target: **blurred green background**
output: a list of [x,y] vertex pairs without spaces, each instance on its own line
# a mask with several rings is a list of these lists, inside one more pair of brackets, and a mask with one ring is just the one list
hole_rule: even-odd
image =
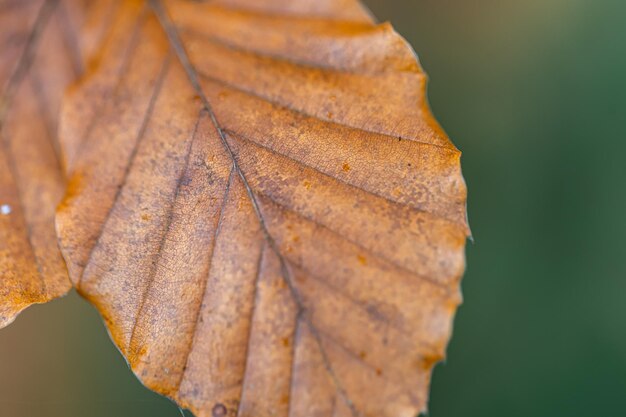
[[[470,189],[469,214],[476,243],[468,246],[468,268],[463,284],[465,303],[458,312],[447,364],[435,368],[429,415],[433,417],[496,417],[626,416],[626,163],[626,1],[617,0],[370,0],[366,2],[381,21],[389,19],[414,47],[430,77],[429,97],[436,116],[463,153],[463,170]],[[28,309],[14,324],[0,332],[0,416],[15,417],[133,416],[181,416],[176,406],[141,386],[111,343],[96,312],[74,293],[61,300]]]

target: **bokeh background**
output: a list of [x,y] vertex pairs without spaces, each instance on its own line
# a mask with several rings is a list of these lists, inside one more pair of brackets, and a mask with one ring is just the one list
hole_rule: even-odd
[[[463,282],[465,302],[458,314],[446,364],[436,366],[429,409],[431,417],[532,417],[626,416],[626,57],[626,1],[615,0],[367,0],[368,5],[380,21],[388,20],[412,43],[431,78],[429,96],[434,112],[463,154],[463,170],[469,186],[469,215],[476,243],[468,245],[468,269]],[[111,342],[95,310],[74,293],[61,300],[28,309],[12,326],[0,331],[0,417],[97,417],[180,417],[178,407],[146,389],[136,380]]]

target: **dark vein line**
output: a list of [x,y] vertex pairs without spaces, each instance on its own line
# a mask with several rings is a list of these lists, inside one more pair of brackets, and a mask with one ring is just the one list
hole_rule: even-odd
[[395,329],[402,333],[410,333],[400,327],[397,323],[393,322],[381,313],[379,314],[373,315],[369,313],[368,308],[364,301],[353,297],[341,288],[336,286],[326,279],[305,269],[288,259],[289,264],[303,271],[306,276],[318,282],[322,286],[327,288],[331,294],[335,294],[347,300],[349,304],[353,304],[358,309],[365,313],[375,321]]
[[[377,368],[373,365],[366,361],[360,356],[355,352],[350,349],[344,345],[342,341],[338,340],[331,334],[327,331],[323,329],[319,331],[325,341],[326,340],[336,346],[340,348],[344,351],[351,357],[357,361],[360,364],[365,367],[375,371]],[[399,382],[392,379],[388,379],[395,382]]]
[[300,327],[302,318],[302,314],[303,310],[300,310],[296,317],[296,321],[294,325],[294,329],[292,339],[292,345],[290,367],[290,380],[289,389],[290,387],[289,399],[287,417],[291,417],[292,413],[292,405],[296,397],[295,392],[295,369],[296,365],[297,343],[300,339]]
[[460,152],[456,149],[448,146],[427,142],[406,136],[392,134],[387,132],[370,130],[365,128],[347,124],[309,113],[302,109],[295,108],[288,104],[276,100],[251,90],[246,89],[219,78],[205,73],[199,72],[200,77],[209,81],[230,89],[266,102],[278,108],[287,110],[307,118],[314,119],[332,125],[350,129],[372,135],[384,136],[396,140],[404,140],[421,145],[441,149],[456,154]]
[[102,95],[104,96],[100,106],[94,113],[86,128],[86,129],[79,143],[75,149],[73,155],[67,155],[67,168],[71,168],[75,160],[80,160],[80,158],[85,151],[95,128],[100,117],[105,108],[106,98],[116,96],[118,91],[121,87],[125,79],[124,75],[128,73],[128,69],[133,56],[132,52],[137,48],[139,42],[141,27],[147,15],[147,9],[144,7],[138,16],[132,31],[127,48],[124,52],[123,59],[116,76],[117,82],[113,89],[107,91]]
[[321,336],[317,328],[313,324],[309,316],[304,314],[306,324],[307,324],[317,343],[324,363],[325,368],[334,384],[337,391],[344,402],[350,410],[353,417],[358,417],[362,415],[356,408],[356,407],[348,395],[339,378],[334,371],[329,357],[323,345]]
[[101,241],[105,229],[115,206],[126,184],[127,178],[134,165],[139,146],[144,138],[146,130],[152,115],[153,110],[167,74],[171,60],[171,53],[168,53],[164,60],[153,90],[153,93],[147,108],[130,155],[124,170],[120,184],[117,188],[111,204],[101,224],[97,239],[93,246],[90,249],[82,272],[76,283],[77,290],[80,290],[82,280],[95,252]]
[[[289,262],[293,265],[304,272],[309,277],[331,290],[331,294],[337,294],[341,297],[346,299],[350,303],[367,314],[372,319],[390,327],[398,331],[398,337],[402,338],[409,345],[417,343],[409,336],[419,336],[405,329],[386,318],[371,315],[363,302],[354,298],[339,288],[333,285],[327,280],[304,269],[292,262]],[[354,352],[337,340],[326,330],[319,330],[324,336],[351,353],[355,358],[374,369],[376,368],[360,357]],[[418,341],[419,346],[423,347],[432,351],[438,350],[431,345],[422,341]],[[427,355],[420,354],[421,358]]]
[[321,276],[313,273],[290,260],[288,260],[293,266],[301,270],[309,277],[329,289],[332,294],[336,294],[346,299],[350,303],[355,305],[355,307],[361,310],[374,320],[397,330],[403,336],[408,334],[411,335],[413,331],[405,329],[400,325],[394,322],[382,313],[374,315],[369,312],[365,301],[360,299],[355,298],[341,288],[335,285],[328,280]]
[[244,396],[246,391],[247,372],[250,360],[251,344],[254,318],[258,302],[258,285],[261,274],[262,276],[263,260],[266,247],[264,243],[260,252],[254,284],[254,289],[253,302],[249,318],[249,326],[246,341],[245,362],[243,372],[239,405],[237,412],[237,417],[241,417],[242,404],[244,400]]
[[282,157],[296,164],[312,170],[325,177],[331,179],[351,188],[384,200],[393,205],[400,208],[407,208],[417,212],[427,214],[452,224],[466,228],[457,222],[456,222],[441,215],[416,206],[406,202],[396,201],[377,192],[365,189],[360,186],[350,183],[345,180],[341,179],[323,171],[319,168],[299,160],[289,155],[279,152],[272,148],[259,142],[248,136],[241,134],[230,129],[224,129],[224,131],[227,135],[236,137],[253,144],[267,151],[275,156]]
[[388,373],[381,372],[381,370],[375,366],[366,361],[346,346],[340,341],[335,338],[327,332],[322,330],[321,333],[324,339],[336,346],[345,352],[363,366],[375,372],[377,376],[389,382],[400,385],[407,394],[411,397],[413,401],[417,402],[416,398],[412,392],[412,390],[404,390],[404,387],[412,385],[408,383],[402,378],[394,378],[390,377]]
[[396,269],[407,274],[418,278],[443,289],[447,289],[447,286],[426,276],[405,267],[386,257],[381,255],[353,240],[348,237],[341,234],[315,219],[307,216],[290,208],[279,202],[269,195],[258,191],[257,194],[262,198],[269,200],[280,209],[289,213],[291,213],[302,219],[306,220],[323,229],[328,231],[341,239],[355,246],[373,258],[376,258]]
[[31,71],[30,76],[28,79],[30,82],[35,95],[39,111],[43,116],[43,122],[46,132],[46,136],[50,145],[53,150],[53,154],[59,174],[65,179],[65,174],[61,167],[62,167],[60,154],[61,155],[60,145],[56,134],[56,130],[52,121],[52,115],[48,104],[48,100],[44,93],[44,89],[39,78],[35,72],[36,71]]
[[33,241],[33,234],[31,222],[26,217],[27,211],[23,194],[18,184],[19,174],[13,155],[12,148],[7,137],[2,133],[4,126],[5,118],[7,117],[8,111],[18,87],[30,69],[34,59],[36,50],[43,32],[59,0],[50,0],[43,3],[38,12],[35,22],[24,47],[22,54],[16,67],[9,80],[5,90],[0,98],[0,133],[4,137],[0,138],[0,143],[5,150],[5,154],[8,161],[8,168],[13,178],[13,182],[26,227],[26,235],[27,241],[31,250],[41,284],[42,293],[47,297],[48,293],[47,285],[45,280],[41,263],[37,255]]
[[[188,76],[190,82],[200,97],[223,144],[233,163],[234,168],[241,179],[253,206],[266,239],[270,247],[276,254],[280,262],[283,277],[300,311],[305,312],[300,295],[296,289],[289,269],[273,238],[269,233],[256,198],[245,176],[241,170],[236,157],[226,138],[225,133],[218,122],[210,104],[200,85],[197,72],[191,63],[181,41],[177,30],[171,21],[160,0],[149,0],[151,7],[167,35],[171,44]],[[359,415],[353,403],[347,396],[341,383],[335,374],[328,357],[322,347],[321,349],[327,371],[334,381],[336,388],[346,403],[350,408],[354,417]],[[306,314],[303,315],[321,347],[321,341],[319,334]]]
[[59,1],[60,0],[48,0],[43,3],[38,12],[37,16],[16,67],[7,83],[5,90],[0,98],[0,130],[2,130],[8,110],[16,90],[19,85],[29,70],[34,60],[36,50],[43,32]]
[[69,17],[67,9],[64,2],[61,1],[58,8],[59,23],[62,40],[68,53],[69,59],[74,73],[74,77],[78,78],[84,71],[82,55],[78,42],[78,36],[77,29]]
[[204,281],[204,286],[201,293],[200,304],[195,314],[196,317],[192,331],[192,338],[189,345],[180,379],[177,385],[176,391],[179,392],[181,386],[184,380],[188,366],[189,359],[195,346],[197,337],[196,336],[198,326],[201,318],[201,314],[205,305],[204,301],[209,285],[217,241],[220,235],[224,215],[234,176],[235,167],[233,166],[229,173],[228,180],[224,192],[222,201],[218,215],[218,222],[214,232],[212,247],[208,262],[207,278]]
[[143,292],[139,307],[136,314],[128,345],[130,350],[136,335],[136,331],[148,297],[154,282],[159,265],[158,260],[162,255],[163,249],[169,233],[174,215],[174,211],[180,192],[183,180],[188,175],[189,169],[189,162],[194,143],[196,139],[198,127],[201,119],[201,111],[198,117],[189,140],[185,151],[184,164],[176,180],[173,197],[171,198],[170,203],[166,210],[166,219],[157,250],[153,255],[152,267],[148,276],[146,287]]
[[[203,40],[222,48],[235,52],[262,58],[267,61],[271,61],[280,64],[286,64],[302,68],[308,70],[344,75],[361,76],[380,76],[387,75],[393,71],[386,71],[386,67],[378,71],[364,72],[356,71],[352,69],[337,67],[302,60],[298,60],[277,54],[270,53],[256,49],[252,49],[229,42],[226,40],[213,35],[203,33],[191,28],[185,28],[180,28],[181,33],[187,33],[192,36],[196,36]],[[423,73],[415,71],[394,70],[393,72],[405,72],[413,73],[417,76],[425,77]]]

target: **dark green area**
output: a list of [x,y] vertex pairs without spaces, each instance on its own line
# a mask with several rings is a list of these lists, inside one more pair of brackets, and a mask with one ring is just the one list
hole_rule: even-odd
[[[446,365],[438,365],[434,375],[430,411],[431,417],[535,417],[620,416],[626,414],[626,165],[626,3],[622,0],[368,0],[371,9],[380,20],[390,20],[415,48],[431,79],[429,97],[436,116],[463,153],[463,168],[470,192],[469,215],[476,243],[468,246],[468,270],[463,282],[465,302],[458,314]],[[138,417],[179,417],[177,406],[141,387],[111,343],[98,316],[92,308],[73,293],[69,297],[25,312],[14,324],[0,332],[0,416],[23,417]]]
[[626,415],[626,162],[626,3],[622,1],[542,0],[507,1],[489,0],[438,0],[434,1],[381,0],[368,2],[380,20],[390,20],[414,47],[430,77],[429,98],[435,114],[462,153],[463,172],[469,187],[469,217],[476,243],[468,246],[468,268],[463,284],[465,302],[457,316],[447,363],[436,368],[432,387],[430,413],[432,417],[558,417]]
[[45,305],[32,307],[23,312],[13,324],[0,331],[0,417],[180,417],[179,411],[173,403],[146,389],[133,375],[123,358],[111,342],[103,323],[95,309],[73,292],[68,296]]

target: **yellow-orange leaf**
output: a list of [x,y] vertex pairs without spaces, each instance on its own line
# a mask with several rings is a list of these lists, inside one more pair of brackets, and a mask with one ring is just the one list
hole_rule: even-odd
[[464,268],[464,246],[468,230],[465,213],[466,191],[459,165],[460,154],[432,118],[425,99],[425,77],[410,47],[387,24],[376,25],[356,0],[224,0],[208,1],[114,1],[93,69],[69,95],[62,116],[61,141],[70,179],[68,194],[58,212],[57,225],[70,276],[79,291],[101,311],[114,340],[140,379],[149,387],[172,398],[199,416],[302,417],[361,416],[413,417],[425,408],[432,365],[443,357],[455,309],[460,301],[459,280]]
[[81,58],[75,32],[82,19],[84,7],[80,0],[8,0],[0,3],[0,253],[0,327],[10,323],[21,310],[34,303],[45,302],[66,293],[71,286],[62,257],[58,249],[54,226],[54,210],[64,194],[64,179],[59,162],[59,146],[56,133],[60,102],[66,86],[76,78],[81,70]]

